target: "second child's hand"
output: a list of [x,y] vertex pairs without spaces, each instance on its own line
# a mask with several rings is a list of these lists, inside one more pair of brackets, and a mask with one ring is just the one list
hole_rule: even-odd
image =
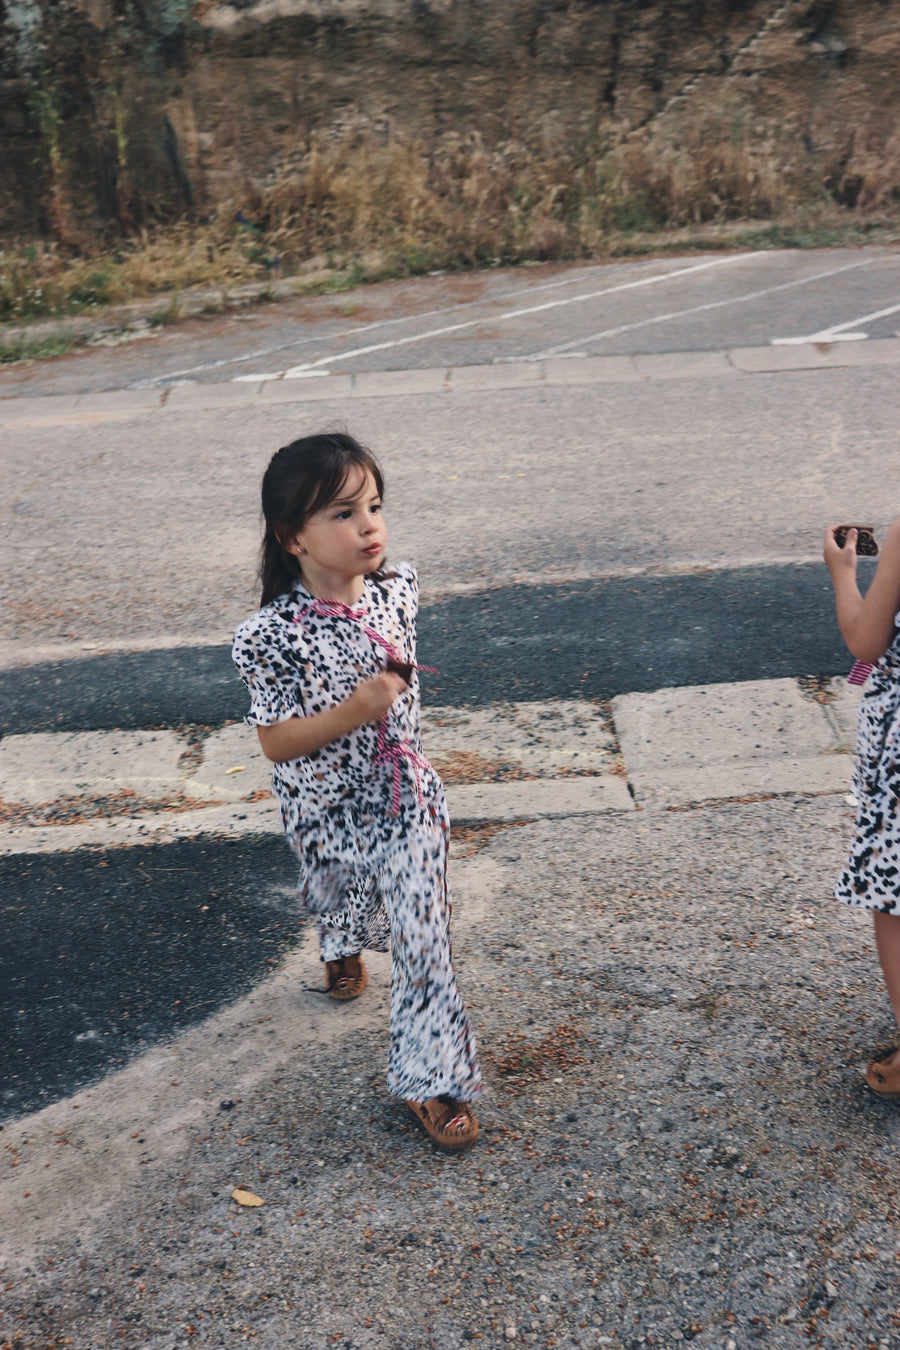
[[848,530],[844,547],[839,546],[835,537],[837,527],[830,527],[825,531],[824,550],[824,559],[833,578],[850,578],[855,582],[857,570],[857,556],[856,544],[859,533],[854,529]]
[[852,654],[860,662],[874,665],[887,650],[896,635],[895,618],[900,607],[900,517],[890,526],[880,551],[875,574],[863,599],[857,583],[856,530],[849,529],[844,547],[840,549],[834,536],[836,527],[831,527],[825,532],[824,559],[829,570],[834,588],[838,622],[843,637]]

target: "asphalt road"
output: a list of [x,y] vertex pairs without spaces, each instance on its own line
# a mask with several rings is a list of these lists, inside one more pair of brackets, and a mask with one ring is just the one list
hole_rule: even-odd
[[[836,630],[827,575],[815,558],[825,522],[862,513],[881,527],[893,513],[898,383],[892,366],[557,386],[388,396],[260,407],[148,410],[124,397],[121,407],[35,407],[4,441],[0,594],[0,733],[220,723],[242,715],[246,703],[228,658],[227,631],[252,609],[258,477],[271,451],[304,428],[349,419],[387,466],[393,554],[418,561],[424,586],[419,653],[442,672],[427,682],[425,700],[455,705],[554,697],[594,697],[677,685],[844,671],[850,663]],[[294,389],[325,385],[316,374],[525,362],[556,355],[713,351],[807,337],[830,347],[892,337],[900,326],[900,254],[888,248],[658,259],[623,264],[430,278],[196,322],[151,339],[0,373],[0,399],[168,386],[229,382],[274,375]],[[234,998],[253,984],[297,933],[291,856],[278,840],[238,847],[191,842],[135,851],[16,858],[2,863],[2,1014],[17,1031],[0,1042],[3,1110],[10,1115],[64,1094]]]
[[[72,1093],[158,1041],[204,1019],[251,987],[299,934],[307,918],[295,902],[293,859],[280,839],[241,841],[190,840],[164,846],[0,859],[0,1018],[13,1032],[0,1040],[0,1117],[10,1117]],[[441,674],[423,677],[430,702],[468,706],[558,697],[600,698],[661,687],[844,671],[851,663],[834,624],[830,585],[822,565],[799,565],[549,586],[505,587],[425,606],[420,615],[420,652]],[[2,734],[219,723],[243,716],[247,701],[226,647],[188,647],[170,651],[117,653],[86,660],[43,664],[0,672]]]
[[294,860],[279,838],[265,838],[232,842],[185,841],[162,847],[17,857],[1,860],[0,1021],[6,1030],[0,1042],[0,1119],[31,1111],[70,1094],[158,1042],[207,1017],[252,987],[295,941],[301,923],[294,899]]
[[588,266],[552,265],[430,276],[366,287],[340,296],[302,297],[224,315],[207,315],[171,328],[140,329],[142,340],[0,372],[0,395],[85,392],[90,390],[157,387],[268,376],[306,378],[315,373],[409,369],[540,359],[553,354],[566,356],[710,350],[762,345],[816,335],[835,341],[894,336],[900,326],[900,255],[890,246],[810,251],[770,250],[648,258]]
[[[610,698],[622,693],[675,686],[813,674],[838,674],[852,663],[836,629],[830,581],[822,564],[802,564],[658,576],[640,576],[553,585],[509,586],[456,596],[425,606],[419,616],[420,659],[437,667],[439,675],[423,677],[424,701],[456,706],[553,698]],[[79,660],[49,662],[0,671],[0,733],[217,725],[243,717],[248,703],[225,646],[192,646],[158,651],[120,652]]]

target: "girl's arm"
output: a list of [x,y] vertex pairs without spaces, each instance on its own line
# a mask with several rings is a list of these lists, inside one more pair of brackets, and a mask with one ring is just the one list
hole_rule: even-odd
[[387,671],[361,682],[349,697],[338,704],[321,712],[301,717],[295,716],[274,725],[257,725],[257,732],[264,755],[273,762],[280,763],[310,755],[364,725],[380,720],[407,685],[396,672]]
[[895,633],[895,616],[900,608],[900,517],[890,527],[881,550],[875,576],[864,598],[859,592],[857,578],[856,530],[849,530],[844,548],[839,548],[834,537],[835,527],[830,527],[825,534],[824,557],[834,586],[838,622],[843,638],[854,657],[863,662],[874,663],[883,655],[890,645]]

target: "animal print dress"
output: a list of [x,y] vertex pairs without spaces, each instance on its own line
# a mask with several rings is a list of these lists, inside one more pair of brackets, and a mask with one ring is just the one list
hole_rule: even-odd
[[[444,1093],[462,1102],[474,1099],[482,1088],[475,1044],[453,972],[449,934],[451,901],[446,872],[449,820],[441,781],[421,752],[418,675],[414,669],[407,690],[395,700],[384,724],[363,726],[310,755],[273,766],[273,787],[287,839],[300,864],[300,884],[307,906],[319,916],[322,961],[334,961],[367,948],[392,951],[391,1026],[388,1089],[404,1099],[423,1101]],[[415,569],[402,564],[381,579],[365,578],[361,604],[351,608],[315,599],[300,583],[259,611],[236,631],[232,656],[252,699],[247,723],[264,726],[319,712],[347,699],[359,682],[385,669],[386,644],[408,661],[415,661],[418,594]]]
[[898,632],[888,650],[873,669],[859,707],[856,766],[853,785],[858,804],[855,836],[850,856],[837,882],[835,895],[851,905],[900,915],[900,636]]

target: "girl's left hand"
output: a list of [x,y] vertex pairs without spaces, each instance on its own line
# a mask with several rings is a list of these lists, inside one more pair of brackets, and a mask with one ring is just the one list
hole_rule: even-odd
[[857,532],[854,528],[848,531],[844,546],[840,547],[837,543],[835,537],[836,525],[827,529],[825,533],[823,556],[832,576],[843,573],[855,576],[857,567],[857,553],[856,548]]

